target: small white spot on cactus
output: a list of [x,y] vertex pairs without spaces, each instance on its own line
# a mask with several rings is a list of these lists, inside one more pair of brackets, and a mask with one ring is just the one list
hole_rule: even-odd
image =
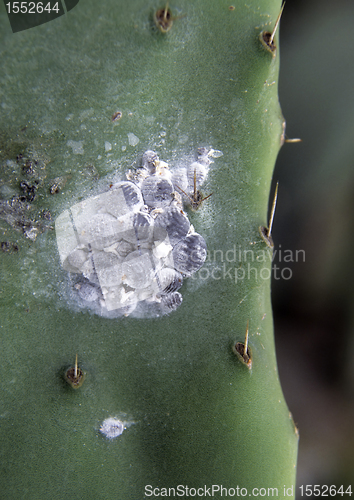
[[180,144],[184,144],[188,142],[188,136],[186,135],[181,135],[178,140],[178,141]]
[[111,121],[113,122],[117,122],[122,116],[122,112],[120,111],[116,111],[112,116]]
[[110,142],[106,141],[105,142],[105,151],[107,152],[112,150],[112,144]]
[[79,120],[82,121],[83,121],[89,118],[94,115],[94,110],[92,107],[81,112],[79,116]]
[[213,158],[218,158],[222,156],[224,154],[221,151],[212,149],[208,152],[208,156],[212,157]]
[[38,228],[32,227],[32,228],[25,230],[25,236],[31,240],[34,241],[36,240],[38,233]]
[[157,259],[161,259],[165,258],[169,255],[173,248],[170,244],[166,243],[166,241],[160,242],[158,241],[154,243],[153,254]]
[[113,439],[121,435],[123,432],[125,428],[124,422],[118,419],[110,417],[104,420],[100,428],[100,432],[107,438],[109,439]]
[[83,155],[84,153],[83,145],[83,141],[77,141],[69,140],[68,142],[67,140],[67,145],[72,148],[73,154],[79,154]]
[[130,146],[135,146],[139,143],[139,139],[136,135],[132,133],[128,133],[128,141]]

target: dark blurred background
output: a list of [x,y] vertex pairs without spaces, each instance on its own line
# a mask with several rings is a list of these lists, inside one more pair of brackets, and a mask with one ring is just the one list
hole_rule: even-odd
[[[281,49],[280,102],[287,124],[286,133],[288,138],[301,138],[303,142],[295,144],[285,143],[279,155],[273,181],[273,193],[275,188],[275,182],[279,180],[279,194],[273,232],[276,249],[283,251],[281,259],[274,259],[279,268],[291,267],[292,279],[272,281],[272,290],[278,363],[283,391],[300,433],[297,485],[331,484],[349,486],[354,490],[354,294],[352,257],[354,236],[354,0],[287,0],[281,22],[280,37]],[[295,250],[305,250],[305,263],[302,255],[297,263]],[[292,255],[284,250],[291,250],[294,262],[284,262],[284,255]]]

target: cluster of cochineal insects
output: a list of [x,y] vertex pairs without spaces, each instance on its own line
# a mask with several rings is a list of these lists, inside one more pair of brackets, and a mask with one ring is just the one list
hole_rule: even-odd
[[126,174],[127,180],[112,185],[108,191],[85,200],[64,211],[55,221],[57,242],[62,265],[73,277],[73,295],[83,307],[89,307],[99,314],[112,317],[124,315],[153,316],[169,313],[182,304],[182,295],[179,291],[185,279],[200,269],[206,260],[207,250],[205,239],[194,230],[183,207],[183,201],[189,203],[194,210],[212,194],[202,198],[199,188],[207,178],[211,158],[219,156],[220,152],[203,148],[198,151],[198,160],[183,168],[170,169],[167,163],[160,161],[156,153],[149,150],[143,154],[141,167]]

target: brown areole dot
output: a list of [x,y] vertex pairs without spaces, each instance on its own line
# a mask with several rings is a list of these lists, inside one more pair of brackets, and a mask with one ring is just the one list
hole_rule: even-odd
[[64,375],[65,379],[68,383],[73,389],[77,389],[81,387],[83,383],[85,378],[85,374],[82,369],[78,366],[78,357],[76,353],[75,366],[70,367],[66,370]]
[[275,23],[275,25],[272,32],[266,31],[261,32],[259,38],[263,46],[266,50],[272,54],[273,58],[275,57],[276,53],[276,45],[274,40],[277,29],[279,25],[280,19],[285,5],[285,1],[282,6],[279,14]]
[[185,15],[177,16],[178,17],[173,16],[171,11],[168,6],[168,2],[167,2],[165,7],[154,12],[154,16],[153,16],[155,24],[160,31],[165,34],[166,33],[171,29],[174,20],[177,20],[182,18],[186,16]]
[[116,111],[112,116],[111,121],[113,122],[117,122],[122,116],[122,112],[120,111]]
[[249,322],[250,321],[247,321],[247,325],[244,344],[243,342],[236,342],[232,347],[232,349],[234,353],[242,363],[246,365],[248,369],[252,369],[252,355],[248,344]]
[[271,235],[274,218],[275,210],[277,201],[278,189],[278,184],[280,183],[277,183],[274,196],[271,213],[270,216],[268,229],[264,226],[260,226],[259,229],[260,234],[263,240],[266,244],[266,245],[272,249],[274,248],[274,243]]
[[154,19],[155,23],[159,30],[163,33],[167,33],[171,28],[173,24],[173,20],[172,15],[167,3],[164,9],[158,9],[154,14]]

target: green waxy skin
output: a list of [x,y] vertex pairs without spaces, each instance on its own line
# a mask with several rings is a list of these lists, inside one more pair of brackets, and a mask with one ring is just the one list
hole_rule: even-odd
[[[223,0],[192,0],[168,5],[175,19],[169,32],[163,34],[154,26],[153,11],[164,6],[145,0],[95,2],[87,0],[58,20],[12,35],[4,8],[0,5],[1,67],[0,163],[2,167],[2,193],[19,194],[19,182],[31,180],[15,157],[22,153],[41,164],[40,183],[26,215],[40,227],[36,239],[25,238],[18,225],[0,219],[3,240],[18,244],[19,251],[1,254],[1,431],[2,495],[8,499],[66,498],[74,493],[77,498],[128,500],[144,498],[145,485],[170,488],[183,485],[193,488],[215,485],[236,488],[277,488],[280,496],[295,484],[297,432],[281,391],[276,364],[270,296],[271,251],[259,235],[259,225],[267,226],[267,207],[274,162],[282,141],[283,121],[277,98],[279,48],[275,58],[263,48],[258,37],[263,30],[271,31],[281,6],[279,0],[249,1],[230,10],[230,3]],[[103,318],[81,309],[69,299],[67,274],[61,269],[54,231],[46,228],[64,210],[83,199],[104,190],[140,160],[143,151],[153,148],[172,167],[191,162],[201,145],[224,153],[212,163],[202,194],[214,193],[197,211],[186,210],[197,232],[205,238],[210,257],[195,277],[184,280],[182,305],[169,315],[153,319]],[[77,353],[86,376],[83,386],[73,391],[62,375]],[[114,416],[127,424],[122,436],[109,440],[98,431],[104,419]],[[252,369],[248,369],[234,354],[232,344],[244,341],[248,320]],[[52,221],[46,222],[40,217],[44,210],[51,212]],[[50,188],[60,178],[59,190],[51,195]],[[117,121],[111,121],[117,110],[123,114]]]

